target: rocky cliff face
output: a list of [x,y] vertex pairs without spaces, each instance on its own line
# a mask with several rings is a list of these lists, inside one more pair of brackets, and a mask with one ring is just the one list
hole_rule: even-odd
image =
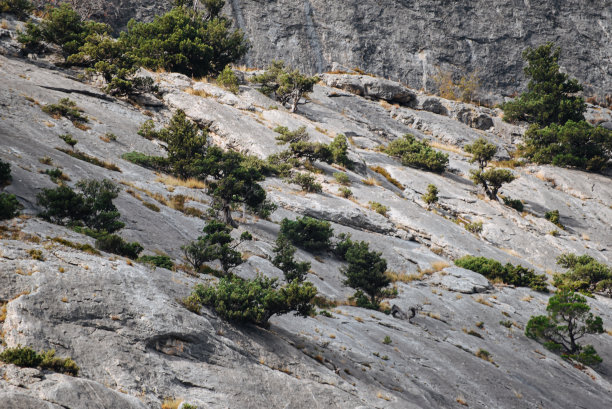
[[[12,165],[13,181],[5,190],[17,195],[26,215],[0,223],[0,329],[4,348],[27,344],[38,350],[54,348],[59,356],[71,356],[82,369],[78,378],[36,369],[0,364],[0,408],[97,409],[103,408],[158,409],[166,397],[206,408],[464,408],[603,408],[612,407],[612,331],[583,339],[594,346],[605,361],[595,369],[572,364],[523,335],[529,316],[545,313],[548,294],[491,283],[481,275],[450,266],[455,258],[469,253],[523,265],[548,274],[556,270],[555,257],[564,252],[588,254],[610,265],[612,184],[610,176],[544,166],[523,166],[512,170],[518,178],[501,189],[504,195],[523,200],[525,208],[521,213],[497,201],[487,200],[469,180],[470,160],[461,147],[482,136],[500,147],[497,159],[505,159],[520,139],[524,128],[503,123],[499,111],[432,97],[390,81],[359,75],[326,75],[297,113],[291,113],[244,82],[237,96],[208,82],[198,82],[177,73],[149,74],[158,85],[163,98],[142,98],[136,105],[108,97],[93,86],[78,81],[78,72],[60,69],[45,62],[0,56],[0,158]],[[411,321],[352,306],[345,301],[354,291],[342,285],[342,262],[330,254],[314,255],[299,249],[295,258],[312,263],[308,278],[324,297],[339,303],[328,312],[304,319],[290,315],[272,318],[268,329],[228,324],[204,307],[199,315],[187,310],[180,302],[195,285],[215,278],[143,265],[111,254],[91,255],[54,240],[93,244],[93,239],[37,218],[36,194],[42,189],[56,186],[43,171],[58,167],[70,177],[69,186],[84,178],[109,178],[122,188],[116,203],[126,224],[120,235],[143,244],[146,254],[166,253],[177,263],[185,262],[180,246],[198,237],[206,221],[170,206],[173,196],[184,195],[187,206],[206,211],[211,200],[204,189],[189,187],[121,159],[124,152],[139,151],[149,155],[165,155],[160,144],[138,136],[137,129],[148,118],[161,127],[177,109],[183,109],[191,119],[210,128],[211,143],[264,157],[279,150],[273,129],[280,125],[294,129],[305,125],[311,140],[328,143],[340,132],[350,137],[350,157],[358,164],[353,171],[317,162],[322,193],[304,193],[295,185],[271,176],[263,184],[269,197],[279,206],[268,221],[243,215],[235,235],[248,230],[255,240],[239,245],[246,261],[233,272],[245,278],[259,273],[282,278],[271,262],[281,219],[308,215],[330,221],[336,233],[350,233],[354,239],[367,241],[387,259],[389,270],[408,278],[396,282],[399,296],[389,301],[405,311],[419,303],[423,308]],[[406,167],[377,149],[408,132],[449,153],[450,169],[441,175]],[[46,115],[40,107],[66,97],[75,101],[89,119],[88,129],[76,128],[71,121]],[[67,132],[78,140],[77,150],[118,165],[121,171],[112,171],[74,158],[54,148],[66,146],[59,136]],[[612,325],[612,301],[597,295],[587,302],[609,330]],[[420,198],[431,182],[439,187],[439,206],[432,212]],[[341,170],[349,176],[353,198],[343,198],[333,174]],[[588,119],[611,121],[612,111],[590,106]],[[565,231],[543,218],[546,211],[559,211]],[[370,208],[369,201],[377,201],[390,209],[384,217]],[[0,51],[15,49],[12,40],[5,34],[0,39]],[[482,222],[482,232],[471,233],[462,226],[467,222]],[[381,167],[398,183],[392,184],[372,167]],[[489,361],[476,355],[479,350],[489,351]],[[19,24],[7,18],[10,32]]]
[[[322,0],[227,0],[226,11],[246,33],[253,46],[245,61],[247,66],[264,67],[273,59],[282,59],[303,70],[313,73],[330,70],[334,61],[402,82],[416,89],[434,90],[433,78],[438,68],[454,73],[457,81],[462,74],[478,73],[485,97],[496,101],[500,93],[510,95],[525,86],[521,53],[528,46],[536,46],[551,40],[563,48],[561,63],[563,69],[584,83],[588,95],[597,95],[601,101],[607,93],[612,96],[612,0],[535,1],[531,0],[477,0],[466,2],[443,0],[342,1]],[[83,15],[108,21],[116,27],[123,27],[131,17],[148,19],[172,5],[168,0],[105,1],[93,0],[71,0]]]

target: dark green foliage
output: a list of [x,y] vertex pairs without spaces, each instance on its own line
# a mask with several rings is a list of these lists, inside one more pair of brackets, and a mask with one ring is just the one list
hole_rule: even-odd
[[318,252],[330,249],[331,244],[330,240],[333,235],[333,231],[329,222],[320,220],[306,216],[292,221],[286,218],[281,221],[280,233],[283,235],[295,245],[311,252]]
[[501,107],[504,111],[504,119],[509,121],[522,120],[536,124],[542,128],[552,124],[564,124],[568,121],[583,121],[586,108],[583,98],[575,95],[582,90],[582,86],[574,79],[570,79],[568,75],[560,72],[559,67],[560,48],[556,48],[553,43],[549,42],[534,49],[528,48],[523,53],[523,57],[529,64],[524,70],[526,75],[530,79],[527,92],[523,93],[518,99],[506,103]]
[[353,164],[348,157],[348,142],[346,136],[342,134],[338,134],[330,144],[329,147],[330,152],[333,163],[337,163],[350,169],[353,167]]
[[582,347],[577,341],[587,334],[603,334],[603,323],[601,318],[592,314],[585,298],[578,294],[569,290],[561,290],[549,299],[546,316],[532,316],[527,324],[525,333],[527,337],[543,341],[546,348],[555,351],[561,351],[570,357],[581,360],[586,364],[593,364],[601,362],[601,358],[596,353],[592,346]]
[[537,291],[547,292],[548,290],[545,275],[538,275],[532,270],[519,265],[515,266],[509,263],[503,265],[499,262],[495,260],[483,257],[465,256],[455,261],[455,265],[479,273],[491,280],[500,280],[504,283],[516,286],[525,287],[529,287]]
[[[385,274],[387,268],[387,264],[385,259],[381,257],[382,253],[369,250],[369,244],[363,241],[359,242],[351,242],[346,251],[343,258],[348,262],[348,266],[340,271],[347,277],[343,284],[362,291],[369,296],[369,304],[368,308],[374,307],[378,309],[380,298],[385,295],[383,289],[390,284],[390,280]],[[359,305],[359,299],[364,297],[356,297]]]
[[429,206],[430,206],[438,202],[438,194],[439,192],[437,188],[434,184],[429,184],[427,188],[427,193],[421,196],[422,200]]
[[68,98],[61,98],[57,104],[49,104],[42,107],[43,112],[57,118],[61,117],[65,117],[72,121],[81,123],[88,122],[88,118],[81,114],[82,110],[77,107],[76,103]]
[[320,193],[322,190],[322,185],[316,182],[316,179],[312,173],[307,172],[305,173],[296,173],[290,181],[291,183],[295,183],[301,187],[303,191],[307,192],[316,193]]
[[2,192],[0,192],[0,220],[10,219],[19,215],[19,211],[21,207],[15,195]]
[[184,111],[178,110],[172,118],[168,126],[157,133],[157,137],[167,143],[168,159],[171,172],[178,177],[185,178],[197,176],[201,174],[201,165],[206,153],[206,144],[207,134],[200,131],[196,124],[187,119]]
[[563,124],[552,124],[544,128],[540,128],[536,125],[532,125],[525,134],[525,146],[521,149],[523,156],[538,163],[551,164],[562,167],[574,167],[596,172],[605,169],[608,161],[612,158],[612,131],[599,126],[594,127],[584,120],[577,122],[570,120]]
[[472,158],[470,159],[470,163],[478,163],[480,169],[483,170],[493,158],[497,152],[498,149],[496,145],[492,144],[482,137],[481,137],[475,141],[471,144],[465,146],[464,150],[472,155]]
[[333,175],[337,182],[341,184],[346,186],[350,185],[350,180],[347,174],[342,172],[335,172]]
[[496,200],[499,190],[503,184],[513,182],[516,178],[511,170],[505,169],[500,169],[492,168],[494,169],[479,170],[470,169],[470,179],[477,185],[482,185],[487,196],[492,200]]
[[333,156],[328,145],[317,142],[309,142],[303,140],[294,142],[289,145],[289,157],[297,159],[304,159],[313,162],[318,160],[329,163],[333,163]]
[[211,307],[218,315],[227,320],[238,323],[252,323],[265,327],[270,317],[275,314],[280,315],[295,311],[297,315],[308,317],[313,311],[312,302],[317,293],[316,288],[310,283],[300,283],[296,280],[284,286],[279,288],[276,279],[259,276],[251,280],[246,280],[235,276],[221,277],[216,286],[196,285],[189,301],[195,303]]
[[209,175],[214,180],[209,183],[208,192],[220,205],[226,223],[235,227],[235,223],[231,216],[231,205],[242,203],[253,210],[258,211],[267,204],[265,190],[257,183],[265,178],[255,167],[247,167],[244,156],[237,152],[231,151],[224,151],[217,147],[210,147],[207,152],[202,168],[203,174]]
[[518,212],[522,212],[524,208],[522,201],[517,199],[513,199],[509,197],[503,197],[503,201],[505,205],[510,207],[518,211]]
[[72,148],[74,149],[74,147],[78,142],[79,141],[75,139],[69,134],[63,134],[58,137],[61,139]]
[[272,261],[273,264],[284,272],[285,278],[289,283],[296,280],[302,283],[311,266],[309,262],[296,262],[294,256],[296,249],[285,236],[281,234],[278,237],[276,241],[276,246],[273,250],[276,255]]
[[38,204],[44,209],[40,214],[41,217],[54,223],[59,224],[64,224],[71,221],[78,221],[84,219],[87,214],[84,203],[84,199],[82,195],[77,193],[68,186],[60,186],[54,189],[43,189],[37,196]]
[[61,169],[57,168],[53,168],[55,169],[47,169],[43,172],[48,175],[53,182],[57,184],[61,184],[61,181],[67,178],[67,176],[63,173]]
[[340,195],[345,198],[349,198],[353,196],[353,193],[351,189],[347,187],[340,187],[339,190]]
[[227,274],[230,269],[242,263],[241,253],[233,249],[243,241],[253,239],[247,231],[242,234],[239,242],[232,245],[232,238],[230,234],[232,227],[216,220],[212,220],[204,227],[203,231],[205,235],[200,237],[195,241],[187,245],[182,247],[186,258],[196,271],[200,271],[203,264],[210,261],[219,260],[224,273]]
[[155,139],[160,139],[159,132],[155,130],[155,125],[153,120],[147,120],[142,124],[137,132],[138,134],[146,139],[150,140]]
[[355,244],[351,239],[351,235],[346,233],[340,233],[337,237],[338,241],[333,244],[333,252],[336,256],[342,260],[346,260],[346,252]]
[[595,291],[605,293],[612,297],[612,268],[604,264],[599,262],[589,255],[584,255],[578,256],[569,252],[558,257],[557,262],[560,266],[569,269],[566,273],[555,275],[553,283],[560,288],[567,288],[576,291],[590,293]]
[[20,344],[18,347],[5,349],[0,355],[0,361],[11,364],[23,367],[39,367],[61,373],[77,376],[80,369],[71,358],[59,358],[55,357],[55,350],[42,351],[40,354],[29,347],[22,347]]
[[29,15],[33,8],[32,4],[27,0],[0,0],[0,13],[9,13],[14,15],[18,18],[23,19]]
[[151,69],[163,69],[174,72],[179,72],[189,76],[199,77],[219,73],[230,63],[237,61],[246,53],[248,46],[243,34],[238,30],[232,30],[230,20],[220,15],[219,5],[225,2],[207,1],[207,11],[195,11],[186,7],[176,7],[162,16],[156,16],[153,22],[149,23],[130,21],[126,32],[121,33],[119,41],[125,45],[127,58],[133,59],[135,64]]
[[217,84],[222,86],[231,92],[235,94],[239,94],[239,82],[234,72],[228,64],[219,74],[216,79]]
[[121,237],[115,234],[105,234],[96,240],[96,248],[103,251],[115,254],[135,260],[138,258],[139,253],[145,249],[137,242],[127,242]]
[[254,76],[250,80],[255,83],[261,84],[261,91],[268,96],[274,95],[283,105],[290,104],[290,112],[296,112],[298,104],[302,96],[312,91],[313,87],[319,80],[318,76],[309,77],[302,74],[297,70],[292,70],[281,61],[273,61],[264,74]]
[[309,136],[304,125],[291,132],[287,127],[283,126],[279,126],[274,129],[275,132],[281,134],[275,138],[279,141],[279,144],[292,143],[303,141],[307,140]]
[[162,171],[169,171],[169,162],[167,158],[156,156],[149,156],[139,152],[130,152],[124,153],[121,157],[123,159],[138,165],[155,170]]
[[558,210],[553,210],[545,213],[545,219],[549,221],[562,229],[564,229],[563,225],[560,221],[560,215]]
[[11,168],[10,164],[1,160],[0,161],[0,188],[5,186],[9,184],[12,178],[11,175]]
[[153,265],[157,267],[164,268],[170,270],[172,269],[174,265],[171,258],[166,255],[157,255],[153,256],[149,255],[138,257],[137,261],[141,263],[149,264]]
[[427,170],[438,173],[443,173],[448,165],[448,155],[437,151],[430,147],[426,141],[420,141],[410,134],[406,134],[401,138],[396,139],[389,144],[385,150],[388,155],[399,158],[404,166],[408,166]]

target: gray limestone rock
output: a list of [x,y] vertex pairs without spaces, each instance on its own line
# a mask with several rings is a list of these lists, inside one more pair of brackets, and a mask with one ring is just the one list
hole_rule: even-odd
[[431,284],[438,285],[450,291],[458,292],[466,294],[480,293],[488,291],[493,288],[487,279],[478,273],[458,267],[447,267],[433,276],[429,281]]

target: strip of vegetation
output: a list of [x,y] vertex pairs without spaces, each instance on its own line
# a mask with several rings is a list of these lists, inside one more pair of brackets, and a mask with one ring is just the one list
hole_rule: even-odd
[[95,255],[100,255],[101,253],[89,244],[75,243],[66,239],[58,237],[55,237],[51,240],[62,245],[79,250],[85,252]]
[[22,347],[20,344],[18,347],[5,349],[0,355],[0,361],[11,364],[23,367],[38,367],[73,376],[77,376],[79,371],[77,364],[70,358],[61,358],[55,357],[55,350],[42,351],[41,354],[29,347]]
[[513,285],[519,287],[529,287],[535,291],[548,292],[547,280],[545,275],[538,275],[532,270],[519,265],[515,266],[509,263],[503,265],[499,262],[495,260],[482,257],[466,256],[454,261],[457,266],[471,270],[480,274],[491,280],[499,280],[506,284]]
[[380,166],[372,166],[374,167],[370,167],[370,169],[377,173],[381,174],[384,177],[392,184],[401,190],[405,189],[404,188],[404,187],[399,181],[395,179],[390,175],[388,171]]
[[138,258],[137,260],[139,263],[148,264],[158,267],[163,268],[170,270],[174,267],[174,264],[169,256],[165,255],[156,255],[154,256],[150,255],[146,255]]
[[426,141],[419,141],[413,135],[405,134],[402,138],[398,138],[393,141],[385,148],[384,152],[389,155],[400,159],[402,165],[426,170],[438,173],[443,173],[448,165],[448,155],[432,149]]
[[110,162],[104,161],[80,151],[76,151],[65,149],[59,148],[55,148],[58,150],[71,156],[75,158],[106,169],[117,172],[121,172],[121,169],[116,165]]

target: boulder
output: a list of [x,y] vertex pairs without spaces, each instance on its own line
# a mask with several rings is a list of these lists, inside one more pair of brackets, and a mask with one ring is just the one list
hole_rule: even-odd
[[393,103],[398,103],[402,105],[411,106],[416,102],[416,94],[406,87],[397,82],[366,75],[338,74],[325,74],[321,77],[327,86],[341,89],[350,92],[354,94],[372,99],[379,99]]
[[458,292],[468,294],[487,292],[493,288],[487,279],[482,275],[466,269],[458,267],[448,267],[437,273],[428,281],[432,284],[438,285],[450,291]]

